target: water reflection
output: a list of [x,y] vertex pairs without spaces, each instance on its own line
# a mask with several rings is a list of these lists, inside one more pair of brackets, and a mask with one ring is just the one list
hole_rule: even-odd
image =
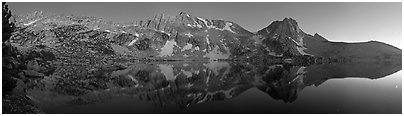
[[41,106],[45,110],[54,113],[67,107],[71,107],[90,104],[100,104],[126,96],[131,98],[135,101],[146,101],[136,105],[140,107],[145,106],[149,103],[154,104],[153,107],[165,108],[172,105],[177,106],[181,109],[186,109],[189,107],[200,104],[208,103],[212,101],[224,101],[235,98],[251,88],[256,88],[265,93],[274,99],[288,103],[296,101],[298,95],[305,87],[314,85],[318,86],[328,80],[336,78],[359,78],[376,79],[381,78],[401,70],[401,63],[391,62],[358,63],[350,64],[326,64],[306,66],[297,66],[282,64],[265,64],[242,62],[148,62],[134,64],[127,68],[122,70],[107,71],[103,70],[95,71],[96,76],[87,76],[94,73],[87,74],[86,79],[80,79],[76,78],[76,81],[66,79],[49,77],[39,81],[35,85],[32,89],[28,90],[29,96]]

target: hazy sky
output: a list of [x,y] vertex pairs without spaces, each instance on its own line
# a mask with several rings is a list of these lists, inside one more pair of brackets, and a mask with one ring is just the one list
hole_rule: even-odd
[[312,34],[318,33],[324,37],[331,41],[335,41],[356,42],[374,40],[381,41],[402,48],[402,30],[401,3],[281,3],[276,3],[8,3],[10,8],[14,14],[22,15],[36,11],[41,11],[60,14],[60,13],[80,15],[85,15],[98,17],[116,22],[129,22],[148,18],[153,16],[158,13],[164,13],[175,16],[183,11],[195,16],[198,16],[210,19],[225,19],[236,23],[253,32],[257,31],[269,25],[272,21],[281,20],[286,17],[290,17],[296,19],[301,29],[307,33]]

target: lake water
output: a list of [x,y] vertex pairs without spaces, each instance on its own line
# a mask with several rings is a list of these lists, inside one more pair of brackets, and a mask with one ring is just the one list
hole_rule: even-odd
[[[98,82],[99,79],[84,80],[73,84],[78,86],[68,87],[63,85],[64,77],[54,75],[37,81],[32,89],[27,90],[28,95],[45,113],[72,113],[76,114],[87,113],[150,113],[154,114],[163,113],[282,113],[390,113],[402,113],[402,78],[401,63],[389,62],[334,64],[328,64],[304,66],[296,66],[280,64],[268,64],[237,62],[150,62],[134,64],[124,70],[106,71],[100,75],[105,81],[103,87],[92,86],[91,81]],[[72,94],[68,92],[83,90],[87,90],[78,94]],[[79,83],[91,83],[85,85]]]

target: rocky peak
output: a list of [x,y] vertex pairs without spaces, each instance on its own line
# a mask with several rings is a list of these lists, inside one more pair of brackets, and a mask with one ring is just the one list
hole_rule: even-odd
[[270,51],[276,54],[280,55],[284,54],[293,55],[306,54],[300,49],[305,49],[303,39],[306,35],[299,27],[297,22],[295,19],[289,18],[285,18],[281,21],[275,21],[265,28],[260,30],[256,34],[264,37],[263,43],[264,41],[265,45],[266,46],[270,46],[270,48],[275,50]]
[[328,40],[324,38],[324,37],[317,33],[314,34],[314,38],[315,40],[324,41],[328,41]]
[[288,37],[291,37],[296,38],[298,34],[302,32],[298,25],[297,21],[291,18],[285,18],[281,21],[275,21],[270,24],[270,25],[263,29],[259,31],[258,30],[258,34],[266,36],[279,35],[284,35]]
[[300,32],[301,30],[298,25],[297,21],[291,18],[284,18],[284,20],[282,22],[283,25],[286,25],[290,31]]
[[179,23],[187,24],[191,23],[195,23],[194,17],[189,14],[185,12],[180,12],[180,14],[176,16],[176,21],[180,21],[176,23]]
[[165,14],[157,14],[154,16],[148,19],[139,21],[136,21],[135,24],[140,26],[143,27],[157,30],[161,31],[170,32],[175,32],[177,31],[173,28],[176,27],[185,27],[189,25],[200,25],[202,26],[203,21],[200,21],[201,18],[193,16],[185,12],[180,12],[178,15],[174,16],[169,15]]
[[180,11],[179,16],[186,16],[190,17],[191,16],[187,13],[185,12],[181,12]]

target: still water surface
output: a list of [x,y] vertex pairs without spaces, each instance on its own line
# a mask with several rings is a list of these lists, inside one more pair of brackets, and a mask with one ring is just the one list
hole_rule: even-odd
[[154,113],[271,113],[401,113],[402,99],[401,63],[382,62],[376,63],[332,64],[328,64],[305,66],[294,66],[278,64],[263,65],[238,62],[162,62],[156,63],[135,64],[126,69],[111,71],[101,75],[106,78],[106,87],[96,88],[81,94],[66,94],[59,88],[61,81],[50,77],[40,80],[43,86],[28,90],[29,96],[47,113]]

